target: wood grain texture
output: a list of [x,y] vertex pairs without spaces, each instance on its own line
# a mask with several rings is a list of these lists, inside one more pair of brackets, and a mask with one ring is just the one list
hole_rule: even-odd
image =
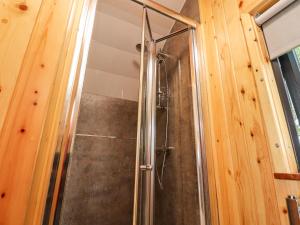
[[94,22],[95,18],[96,10],[97,0],[86,0],[83,9],[82,20],[80,26],[80,37],[77,43],[79,45],[75,48],[79,50],[75,56],[71,67],[75,69],[71,71],[71,74],[74,78],[73,83],[73,87],[69,95],[70,98],[68,103],[69,105],[69,110],[63,115],[66,116],[66,124],[64,127],[65,132],[62,138],[61,143],[58,147],[60,148],[60,158],[53,196],[52,206],[50,212],[49,225],[54,224],[55,215],[60,188],[62,180],[62,176],[64,168],[66,158],[72,149],[79,110],[79,104],[81,97],[87,62]]
[[275,173],[274,175],[275,179],[286,180],[299,180],[300,182],[300,173]]
[[280,0],[234,0],[238,2],[237,3],[242,13],[249,13],[254,16],[260,13],[262,13],[273,5],[279,1]]
[[[218,204],[217,195],[218,190],[217,188],[215,176],[216,173],[214,165],[214,155],[212,150],[214,146],[213,145],[212,139],[206,137],[210,137],[212,132],[211,126],[209,125],[211,121],[210,114],[210,110],[208,101],[209,101],[208,92],[206,83],[208,82],[206,76],[200,76],[199,80],[200,88],[200,94],[199,98],[201,99],[202,112],[204,121],[210,121],[203,124],[205,132],[205,145],[207,150],[206,154],[207,162],[207,173],[210,178],[208,180],[210,204],[210,208],[211,224],[216,225],[220,225],[219,216],[219,211],[218,213],[219,208]],[[202,24],[197,27],[197,43],[199,58],[199,62],[200,74],[208,74],[206,56],[206,43],[204,38],[202,38],[204,35],[204,28]]]
[[78,64],[78,57],[80,45],[82,40],[87,13],[87,0],[74,1],[70,15],[65,40],[61,54],[63,58],[59,65],[57,75],[54,83],[54,87],[51,96],[52,96],[47,114],[40,145],[34,175],[26,218],[25,224],[32,225],[42,224],[49,184],[55,152],[56,151],[60,154],[60,145],[62,141],[63,134],[67,126],[67,119],[65,115],[69,113],[70,109],[70,96],[74,87],[74,81],[76,78],[76,74],[70,70],[75,66],[72,64]]
[[293,173],[297,172],[297,166],[295,158],[294,151],[284,114],[274,75],[269,58],[262,32],[260,28],[256,26],[253,17],[248,14],[243,13],[241,16],[244,32],[251,63],[251,67],[258,93],[258,101],[263,115],[265,128],[267,132],[269,147],[271,151],[274,172],[289,173]]
[[29,0],[25,3],[20,1],[10,0],[1,0],[0,5],[0,79],[0,133],[2,128],[13,93],[19,73],[24,57],[33,29],[41,4],[42,0]]
[[[30,38],[24,58],[20,55],[22,62],[21,68],[18,77],[18,81],[15,86],[12,100],[9,106],[7,115],[5,119],[0,138],[0,191],[1,193],[0,206],[1,215],[0,220],[0,225],[23,225],[25,220],[37,157],[39,152],[39,147],[47,113],[49,109],[49,103],[52,97],[55,82],[57,78],[60,62],[63,62],[65,57],[62,53],[65,41],[71,11],[74,1],[70,0],[63,0],[59,1],[51,0],[44,0],[39,10],[37,19],[33,20],[35,25]],[[25,11],[31,9],[31,7],[22,2],[21,10]],[[17,33],[14,35],[21,35]]]
[[[205,103],[204,110],[204,115],[205,140],[207,144],[207,151],[209,178],[215,180],[208,183],[212,186],[210,196],[213,215],[218,214],[218,220],[213,220],[213,224],[248,224],[259,225],[280,224],[289,225],[285,223],[281,223],[278,203],[280,199],[273,175],[273,158],[277,159],[276,165],[280,170],[291,171],[295,170],[295,162],[289,158],[290,138],[287,134],[286,124],[282,113],[277,111],[280,107],[275,108],[276,91],[269,86],[257,84],[261,75],[270,76],[272,71],[268,57],[263,50],[264,47],[257,31],[253,29],[252,17],[248,14],[241,13],[241,6],[238,1],[218,0],[200,0],[200,12],[203,31],[200,42],[204,43],[204,51],[201,65],[206,68],[202,70],[202,98]],[[271,135],[271,127],[276,133]],[[273,124],[267,126],[268,122]],[[275,150],[277,155],[273,156]],[[268,118],[272,112],[272,117]]]

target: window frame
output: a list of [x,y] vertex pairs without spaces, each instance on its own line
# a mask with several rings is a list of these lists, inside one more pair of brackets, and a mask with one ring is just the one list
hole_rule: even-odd
[[297,131],[295,124],[293,115],[290,103],[289,104],[289,99],[288,94],[286,91],[285,83],[282,68],[282,63],[280,62],[280,58],[284,56],[284,60],[286,60],[289,62],[284,66],[288,66],[288,70],[300,77],[300,72],[294,51],[291,51],[285,55],[277,58],[271,61],[275,79],[277,87],[280,97],[284,112],[292,142],[293,147],[297,164],[298,170],[300,173],[300,143]]

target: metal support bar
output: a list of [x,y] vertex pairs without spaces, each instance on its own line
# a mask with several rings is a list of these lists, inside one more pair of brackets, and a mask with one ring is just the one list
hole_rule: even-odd
[[190,28],[188,27],[181,30],[177,31],[176,31],[163,37],[156,40],[155,39],[155,43],[158,43],[165,40],[173,37],[186,32],[190,30]]
[[[151,165],[152,168],[155,168],[155,146],[156,129],[155,124],[156,126],[156,47],[155,42],[151,42],[149,48],[147,70],[147,80],[146,103],[146,122],[145,126],[146,132],[146,138],[145,149],[146,147],[145,156],[145,160],[147,165]],[[155,171],[151,169],[151,172],[146,174],[145,193],[146,197],[145,202],[145,225],[154,225],[154,214],[155,180]]]
[[181,15],[178,13],[170,9],[166,8],[166,7],[151,0],[130,0],[136,3],[144,6],[157,12],[170,18],[188,25],[194,28],[196,28],[199,23],[197,21]]
[[135,180],[134,189],[134,197],[133,218],[133,225],[137,225],[138,223],[138,213],[139,197],[140,167],[140,159],[141,155],[140,150],[142,142],[141,137],[142,115],[143,111],[142,106],[143,99],[144,73],[144,60],[145,44],[144,39],[145,41],[145,36],[146,14],[146,10],[144,7],[143,11],[142,24],[142,37],[141,35],[142,41],[141,47],[140,66],[140,72],[139,93],[138,112],[137,131],[136,152]]
[[255,20],[256,24],[259,26],[260,26],[267,21],[277,14],[279,13],[287,7],[294,2],[296,1],[294,0],[280,0],[270,8],[262,14],[256,17]]
[[196,39],[196,32],[193,28],[190,33],[189,47],[190,47],[191,76],[192,92],[193,107],[194,127],[195,142],[196,162],[197,167],[198,187],[199,208],[200,214],[200,224],[205,225],[210,225],[210,216],[209,197],[209,193],[207,185],[208,181],[207,175],[206,156],[206,152],[204,135],[203,114],[202,110],[203,108],[201,100],[200,70],[199,65],[198,51]]
[[146,20],[149,33],[149,34],[151,41],[154,41],[151,28],[149,19],[147,10],[146,12]]
[[151,166],[153,165],[141,165],[140,168],[140,170],[145,171],[151,171],[153,167]]

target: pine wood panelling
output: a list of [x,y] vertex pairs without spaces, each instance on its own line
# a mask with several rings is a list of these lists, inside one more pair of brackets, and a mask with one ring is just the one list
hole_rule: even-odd
[[255,80],[258,92],[260,105],[263,115],[269,115],[264,117],[266,129],[267,131],[269,144],[273,161],[274,171],[277,172],[293,173],[297,172],[297,167],[294,152],[284,114],[278,91],[266,48],[265,45],[261,30],[256,25],[253,18],[248,14],[242,14],[241,16],[243,27],[251,62],[251,67]]
[[[202,98],[205,103],[204,108],[204,118],[205,138],[207,151],[209,178],[215,181],[208,181],[214,193],[210,193],[212,207],[218,207],[212,209],[213,215],[218,214],[218,220],[213,220],[213,224],[254,224],[268,225],[273,224],[288,225],[280,221],[280,211],[278,205],[279,197],[273,174],[273,158],[279,158],[276,166],[289,170],[295,170],[294,155],[289,159],[290,138],[287,134],[286,124],[282,113],[275,110],[282,109],[275,100],[278,96],[276,88],[257,83],[262,76],[270,76],[272,70],[260,36],[254,28],[253,20],[250,14],[241,13],[241,6],[238,1],[222,0],[200,0],[200,7],[201,23],[204,30],[200,39],[204,46],[204,51],[201,65],[207,68],[202,70]],[[253,33],[249,34],[245,31],[253,31],[257,36],[253,39]],[[277,151],[277,156],[272,155],[272,151]],[[271,129],[276,131],[275,135],[270,133]],[[266,118],[273,111],[272,118]],[[268,122],[273,124],[267,126]],[[249,20],[252,27],[249,27]]]
[[0,3],[0,70],[0,132],[1,132],[3,124],[14,89],[24,57],[32,32],[41,4],[42,0],[29,0],[25,2],[12,0],[2,0]]
[[[237,198],[236,187],[234,184],[234,180],[230,175],[234,173],[230,148],[227,123],[225,113],[225,107],[223,103],[223,100],[221,84],[219,77],[220,72],[219,63],[219,58],[217,57],[217,53],[215,40],[212,8],[209,1],[203,1],[200,5],[200,14],[207,19],[201,21],[204,23],[204,30],[206,53],[205,57],[207,65],[206,84],[201,86],[205,86],[207,91],[207,105],[209,114],[205,118],[204,123],[206,127],[210,127],[211,140],[207,139],[208,135],[205,131],[206,139],[206,143],[212,142],[211,149],[207,148],[207,155],[212,157],[214,162],[220,162],[213,165],[216,179],[216,186],[218,202],[219,218],[220,224],[240,224],[239,216],[236,214],[238,207],[238,202]],[[218,119],[215,114],[218,110]],[[231,208],[226,206],[231,205]],[[207,124],[209,120],[209,126]],[[221,126],[224,129],[220,129]]]
[[[0,225],[23,225],[30,194],[40,141],[45,122],[46,117],[49,107],[49,102],[52,97],[54,85],[57,78],[60,62],[64,60],[65,55],[62,54],[63,49],[66,38],[67,29],[74,0],[63,0],[59,1],[51,0],[44,0],[39,11],[38,18],[34,21],[35,25],[21,66],[14,92],[3,127],[0,138],[0,194],[1,192],[0,207],[1,214],[0,221]],[[24,3],[22,9],[26,10],[31,8]]]
[[60,158],[53,196],[53,200],[51,209],[50,214],[49,225],[53,225],[54,221],[61,181],[67,155],[72,148],[72,141],[75,134],[76,123],[78,117],[79,107],[85,74],[89,50],[96,10],[97,0],[90,0],[85,3],[84,11],[85,23],[81,25],[83,37],[78,43],[80,47],[78,46],[79,51],[77,57],[73,62],[72,67],[75,70],[70,73],[75,76],[74,84],[72,89],[72,93],[70,93],[69,110],[65,115],[67,120],[66,119],[65,133],[62,138],[62,143],[60,147]]
[[264,12],[266,10],[280,0],[235,0],[238,4],[241,11],[241,12],[245,13],[249,13],[253,15]]
[[[55,154],[60,154],[60,147],[64,133],[67,130],[68,124],[66,116],[71,109],[70,100],[71,100],[70,96],[73,90],[76,77],[76,70],[72,69],[77,67],[81,44],[88,13],[89,0],[82,0],[74,2],[67,29],[66,37],[62,53],[63,59],[59,65],[51,100],[41,140],[33,181],[27,214],[25,224],[32,225],[36,224],[37,225],[42,223],[45,204],[48,192],[50,177],[52,170],[53,158]],[[63,162],[63,158],[66,152],[61,152],[62,158],[59,162]]]
[[[206,85],[208,76],[199,76],[201,88],[200,86],[200,94],[202,110],[203,118],[204,121],[210,121],[210,122],[204,123],[203,127],[205,131],[205,144],[207,151],[206,150],[207,164],[207,171],[209,179],[208,178],[210,204],[210,208],[211,224],[218,225],[220,224],[219,218],[218,207],[217,195],[218,189],[217,191],[216,181],[215,177],[216,171],[214,167],[214,157],[212,149],[214,145],[213,144],[212,139],[207,137],[210,137],[212,132],[211,126],[209,124],[211,123],[210,113],[209,103],[208,91],[207,88],[208,86]],[[197,32],[197,36],[198,44],[197,42],[198,49],[200,74],[208,74],[206,56],[206,45],[204,37],[203,39],[204,33],[204,29],[203,25],[199,25]]]

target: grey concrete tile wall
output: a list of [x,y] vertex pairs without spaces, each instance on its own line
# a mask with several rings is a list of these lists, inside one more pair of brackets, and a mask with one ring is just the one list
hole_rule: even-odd
[[78,121],[77,130],[77,134],[94,134],[108,136],[114,136],[120,138],[136,138],[137,118],[137,102],[95,95],[91,94],[84,94],[81,101],[80,114]]
[[83,94],[80,111],[73,151],[72,152],[66,183],[60,221],[60,225],[130,225],[132,221],[133,193],[134,185],[135,154],[136,138],[137,102],[111,98],[88,94]]
[[[189,50],[189,37],[187,33],[168,40],[165,45],[164,50],[166,53],[177,56],[180,60],[181,68],[181,73],[179,73],[178,66],[178,62],[174,60],[167,60],[169,86],[170,90],[169,135],[169,146],[175,146],[175,150],[173,150],[168,154],[166,163],[165,174],[163,182],[164,189],[162,191],[157,183],[156,186],[156,198],[155,225],[199,225],[199,207],[195,149],[193,123],[192,96],[191,88]],[[198,4],[197,0],[187,0],[182,10],[182,14],[190,17],[199,20]],[[157,145],[160,146],[164,140],[164,126],[165,112],[159,112],[157,118]],[[182,29],[185,25],[176,22],[171,31]],[[158,155],[157,160],[158,169],[161,167],[162,156]]]
[[[84,94],[82,99],[77,131],[75,142],[66,183],[64,199],[61,216],[60,225],[130,225],[132,221],[132,214],[136,137],[137,103],[123,100],[104,97],[88,94]],[[196,162],[193,134],[192,104],[188,39],[188,35],[184,34],[168,40],[164,48],[167,53],[177,56],[181,61],[181,75],[175,62],[168,59],[167,64],[169,76],[170,98],[169,146],[174,146],[175,150],[170,152],[167,157],[167,164],[163,183],[164,187],[162,191],[156,182],[155,211],[155,225],[199,225],[199,213]],[[157,146],[161,146],[164,140],[164,125],[166,117],[163,111],[157,111]],[[187,0],[182,11],[184,15],[194,18],[199,19],[197,0]],[[159,169],[162,162],[162,154],[157,152],[157,163]],[[176,22],[172,30],[173,31],[183,28],[182,24]]]

